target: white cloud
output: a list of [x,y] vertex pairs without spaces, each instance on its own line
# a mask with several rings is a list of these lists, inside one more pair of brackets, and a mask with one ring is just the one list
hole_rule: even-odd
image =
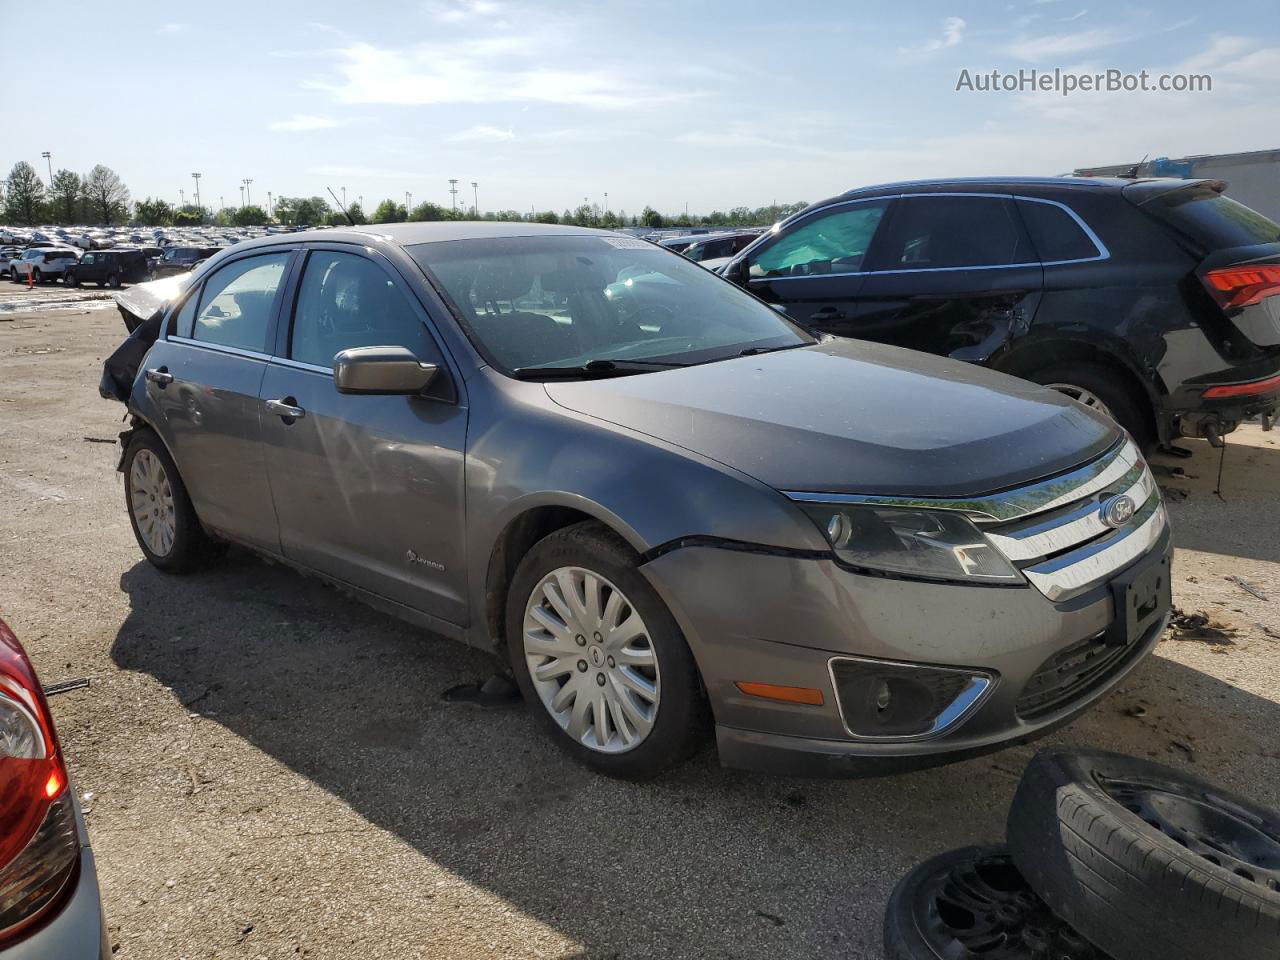
[[501,5],[493,0],[449,0],[449,2],[431,2],[426,5],[427,12],[443,23],[457,23],[474,18],[496,16],[501,10]]
[[296,114],[289,119],[272,122],[270,128],[277,131],[300,132],[334,128],[343,125],[344,122],[331,117],[305,114]]
[[1087,15],[1089,9],[1085,8],[1070,16],[1059,18],[1058,22],[1068,23],[1076,21]]
[[1036,62],[1055,57],[1071,56],[1124,42],[1127,37],[1107,27],[1077,32],[1018,39],[1007,48],[1007,52],[1016,59],[1031,62]]
[[955,16],[944,19],[942,26],[942,36],[928,41],[921,46],[909,48],[901,48],[899,53],[910,56],[926,56],[941,50],[959,45],[963,39],[966,26],[966,20]]
[[490,125],[476,125],[453,134],[445,138],[445,142],[496,142],[509,141],[515,139],[515,133],[509,128],[504,130]]
[[181,33],[187,30],[189,25],[184,23],[171,22],[164,24],[157,28],[156,33],[164,35],[169,35]]
[[645,104],[688,99],[696,94],[681,92],[673,93],[636,84],[631,76],[605,68],[546,67],[544,58],[528,59],[530,51],[542,49],[540,38],[526,35],[512,36],[493,35],[477,39],[438,45],[427,44],[404,50],[379,48],[367,43],[358,43],[339,51],[341,83],[311,83],[316,87],[332,92],[340,103],[357,104],[425,105],[451,103],[487,103],[527,101],[608,109],[624,109]]

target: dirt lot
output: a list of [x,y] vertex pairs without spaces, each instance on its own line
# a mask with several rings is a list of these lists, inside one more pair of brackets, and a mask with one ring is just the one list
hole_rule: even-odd
[[[144,563],[130,533],[115,465],[121,407],[96,396],[101,360],[124,333],[115,310],[89,307],[0,314],[0,611],[28,646],[45,683],[87,675],[92,687],[55,698],[53,706],[77,786],[85,796],[112,939],[121,958],[696,957],[878,957],[882,908],[894,881],[919,859],[949,848],[1001,837],[1005,810],[1030,746],[931,772],[855,783],[786,781],[723,771],[710,751],[668,779],[639,787],[600,779],[572,765],[538,734],[520,710],[493,714],[440,703],[441,690],[487,671],[485,657],[423,634],[292,573],[237,552],[213,570],[186,578],[166,577]],[[1231,438],[1220,499],[1213,494],[1218,454],[1198,442],[1191,461],[1160,461],[1177,539],[1175,603],[1213,618],[1210,628],[1167,640],[1122,690],[1054,739],[1115,748],[1193,770],[1280,807],[1280,437],[1252,426]],[[1226,577],[1236,575],[1270,597],[1260,600]]]

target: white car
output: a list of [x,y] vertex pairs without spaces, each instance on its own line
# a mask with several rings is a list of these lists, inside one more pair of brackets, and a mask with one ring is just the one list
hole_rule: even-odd
[[53,282],[60,278],[69,264],[78,262],[81,251],[68,247],[33,247],[27,249],[22,256],[9,262],[8,267],[9,278],[14,284],[26,281],[29,274],[35,283]]

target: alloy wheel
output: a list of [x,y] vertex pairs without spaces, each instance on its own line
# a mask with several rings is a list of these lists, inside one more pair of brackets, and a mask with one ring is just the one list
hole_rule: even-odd
[[139,534],[150,551],[160,557],[167,556],[173,548],[176,532],[176,517],[174,496],[166,470],[158,457],[150,450],[143,448],[135,454],[130,471],[129,484],[130,503]]
[[911,912],[910,924],[928,952],[918,952],[917,956],[953,960],[1105,960],[1107,956],[1093,947],[1065,922],[1055,916],[1027,884],[1005,850],[978,850],[935,858],[937,866],[923,865],[917,871],[920,878],[904,908]]
[[1089,408],[1093,409],[1114,420],[1115,416],[1108,406],[1094,393],[1080,386],[1064,383],[1050,383],[1048,387],[1066,395]]
[[644,620],[628,598],[610,581],[588,569],[570,566],[551,571],[536,585],[526,604],[523,631],[524,652],[530,679],[545,709],[566,734],[590,750],[610,754],[623,753],[639,746],[652,730],[659,709],[661,688],[657,655]]

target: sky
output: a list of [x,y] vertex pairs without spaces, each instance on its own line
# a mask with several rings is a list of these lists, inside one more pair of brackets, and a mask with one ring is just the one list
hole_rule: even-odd
[[[10,85],[0,141],[0,171],[23,159],[48,176],[41,153],[80,173],[101,162],[120,172],[134,197],[192,198],[191,172],[198,171],[204,205],[239,204],[241,180],[251,177],[250,198],[324,194],[327,186],[372,208],[383,197],[450,204],[448,178],[460,180],[459,204],[469,203],[475,181],[481,209],[561,210],[589,202],[635,213],[647,204],[672,213],[820,199],[866,183],[934,176],[1064,173],[1077,167],[1280,146],[1280,28],[1273,1],[1132,4],[1117,0],[1027,0],[988,3],[754,2],[423,0],[403,3],[279,2],[169,3],[75,4],[71,29],[39,30],[29,44],[8,35],[1,55],[9,78],[49,78],[27,102],[24,84]],[[976,92],[956,89],[960,75],[1030,70],[1207,72],[1211,93]],[[21,0],[0,0],[4,23],[26,17]]]

